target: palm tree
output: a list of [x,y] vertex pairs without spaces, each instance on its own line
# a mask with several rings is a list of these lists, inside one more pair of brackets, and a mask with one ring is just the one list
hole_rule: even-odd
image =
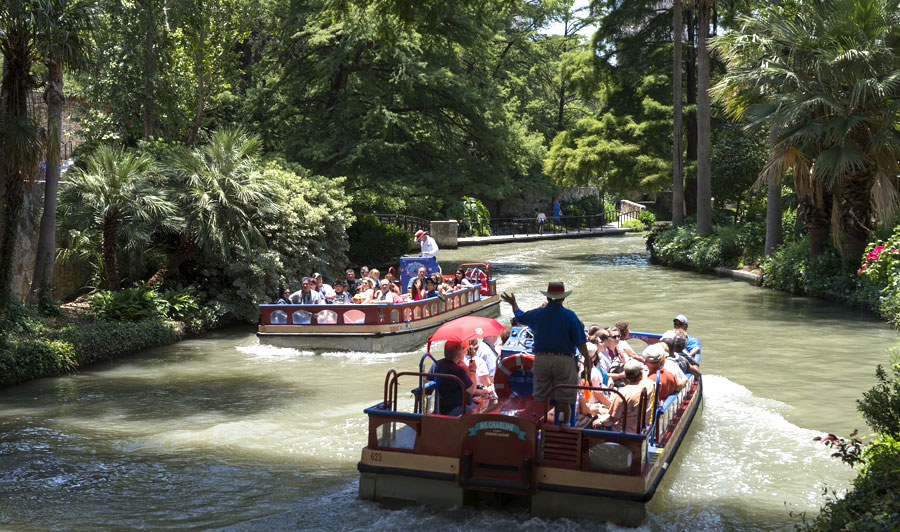
[[81,226],[91,226],[101,234],[103,263],[105,267],[107,287],[114,290],[120,287],[117,257],[121,240],[131,244],[148,240],[149,229],[158,223],[165,224],[174,223],[175,207],[158,188],[152,186],[147,179],[154,168],[152,159],[146,155],[137,155],[124,150],[103,146],[88,158],[84,170],[76,171],[63,187],[60,195],[66,217],[82,221]]
[[265,246],[264,238],[256,225],[259,213],[277,210],[273,189],[256,170],[261,144],[259,137],[247,133],[241,128],[220,130],[212,134],[209,145],[181,154],[173,162],[172,167],[181,217],[178,248],[171,254],[168,262],[151,277],[147,284],[158,284],[167,275],[200,252],[210,253],[227,257],[236,245],[248,250],[253,246]]
[[896,0],[832,0],[801,4],[798,12],[787,14],[778,7],[765,8],[751,19],[744,19],[740,31],[730,32],[715,42],[725,58],[730,71],[716,91],[728,97],[727,104],[734,116],[747,117],[751,126],[770,125],[777,132],[766,168],[793,170],[795,190],[809,216],[811,253],[819,253],[823,246],[820,229],[830,217],[835,242],[849,261],[859,261],[874,220],[891,220],[896,206],[900,133],[897,128],[897,115],[900,103],[900,15]]
[[84,69],[89,62],[90,42],[88,38],[93,28],[94,10],[87,2],[63,0],[46,0],[46,12],[41,29],[43,45],[47,52],[45,61],[49,73],[44,95],[48,111],[46,169],[43,212],[41,218],[34,271],[29,298],[29,303],[36,303],[39,295],[50,298],[55,252],[57,195],[60,172],[61,118],[65,97],[63,92],[64,68]]
[[17,237],[17,230],[21,215],[26,187],[33,179],[38,164],[43,143],[41,132],[29,114],[27,98],[33,86],[31,69],[38,56],[39,45],[36,19],[40,17],[40,2],[32,0],[7,0],[0,5],[0,51],[3,61],[2,77],[0,81],[0,321],[6,316],[8,305],[12,298],[12,273]]
[[712,230],[711,219],[711,167],[709,69],[708,37],[711,9],[716,0],[697,0],[698,18],[697,85],[697,232],[701,235],[709,234]]
[[682,140],[683,136],[682,125],[682,41],[682,22],[683,4],[682,0],[673,0],[673,42],[674,46],[673,71],[673,200],[673,224],[680,225],[684,220],[684,204],[683,155]]

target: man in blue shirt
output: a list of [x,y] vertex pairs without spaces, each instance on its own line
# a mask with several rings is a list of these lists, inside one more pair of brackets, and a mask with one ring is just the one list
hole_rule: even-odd
[[[539,401],[544,401],[549,390],[554,386],[560,384],[579,384],[579,377],[575,358],[577,349],[584,358],[585,368],[593,367],[586,345],[586,338],[583,325],[574,312],[563,307],[563,301],[572,291],[566,291],[562,282],[550,282],[547,291],[540,292],[547,297],[547,305],[524,313],[519,308],[514,294],[502,293],[501,298],[512,306],[517,323],[530,327],[534,335],[533,350],[535,359],[532,371],[534,376],[534,398]],[[578,389],[566,389],[554,392],[553,398],[559,403],[576,403]],[[568,416],[568,408],[557,409],[562,418]]]
[[686,316],[682,314],[678,314],[673,320],[673,327],[676,331],[679,330],[683,331],[687,337],[685,351],[692,361],[696,359],[696,355],[700,353],[702,348],[700,341],[696,338],[687,333],[688,325],[688,320]]

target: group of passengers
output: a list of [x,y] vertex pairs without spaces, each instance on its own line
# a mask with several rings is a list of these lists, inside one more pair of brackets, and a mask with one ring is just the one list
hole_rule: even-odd
[[[583,378],[580,385],[611,389],[616,391],[583,390],[578,399],[578,426],[622,431],[623,423],[628,432],[639,432],[640,404],[644,401],[645,409],[643,418],[646,423],[653,408],[653,396],[658,384],[658,403],[662,403],[671,395],[680,392],[687,383],[689,374],[700,375],[699,366],[694,357],[700,350],[700,342],[687,334],[687,317],[678,314],[673,320],[673,328],[665,333],[657,343],[650,345],[641,353],[635,352],[627,341],[630,333],[628,323],[622,322],[605,329],[595,326],[589,328],[587,345],[593,364],[590,373],[590,383]],[[583,363],[580,359],[578,363],[579,374],[584,376]]]
[[321,274],[317,272],[308,277],[302,277],[301,289],[293,292],[287,286],[281,290],[275,304],[340,304],[399,303],[437,297],[443,299],[444,295],[473,285],[462,270],[458,270],[452,278],[444,278],[439,272],[428,275],[425,267],[417,269],[417,276],[411,280],[405,290],[399,286],[399,280],[390,272],[382,278],[379,269],[370,269],[365,265],[360,268],[360,279],[356,278],[355,270],[349,267],[345,272],[345,279],[336,280],[333,284],[325,283]]
[[[701,348],[699,340],[687,334],[688,320],[683,314],[673,318],[673,328],[662,335],[659,342],[648,346],[642,353],[636,352],[627,341],[630,332],[628,322],[619,322],[614,327],[602,328],[596,325],[589,328],[587,346],[593,365],[590,372],[590,381],[582,379],[580,385],[616,391],[583,390],[578,396],[577,411],[579,415],[576,423],[578,427],[621,431],[624,425],[628,432],[639,432],[640,409],[642,400],[645,408],[643,419],[646,425],[653,407],[654,391],[659,383],[658,404],[682,390],[688,382],[690,374],[700,376],[699,365],[695,358]],[[495,376],[500,358],[495,347],[498,337],[488,337],[467,343],[447,341],[444,347],[444,357],[432,367],[431,372],[455,375],[462,381],[466,389],[465,402],[456,380],[446,379],[438,381],[438,390],[440,397],[439,412],[444,415],[460,415],[466,402],[470,408],[482,395],[493,394]],[[587,375],[580,358],[577,363],[579,375]],[[501,346],[508,336],[508,327],[502,337]]]
[[458,383],[451,379],[438,379],[439,413],[443,415],[461,415],[464,407],[468,409],[482,396],[494,394],[494,381],[499,357],[496,345],[498,336],[487,336],[481,339],[474,339],[467,342],[447,341],[444,346],[444,357],[438,360],[431,368],[430,373],[449,374],[455,376],[462,382],[465,389],[465,398]]

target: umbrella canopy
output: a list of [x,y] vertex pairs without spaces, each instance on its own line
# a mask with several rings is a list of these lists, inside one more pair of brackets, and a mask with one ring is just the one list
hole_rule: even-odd
[[428,350],[430,353],[430,347],[432,342],[453,340],[464,342],[476,338],[490,336],[499,336],[504,329],[503,325],[495,319],[477,316],[465,316],[448,322],[441,325],[429,339],[428,344]]

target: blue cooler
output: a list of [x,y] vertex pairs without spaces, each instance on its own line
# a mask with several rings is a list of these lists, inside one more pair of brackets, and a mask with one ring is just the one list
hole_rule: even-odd
[[422,267],[426,268],[427,275],[441,271],[435,257],[402,256],[399,263],[400,283],[399,285],[404,292],[409,290],[412,281],[417,275],[418,269]]

